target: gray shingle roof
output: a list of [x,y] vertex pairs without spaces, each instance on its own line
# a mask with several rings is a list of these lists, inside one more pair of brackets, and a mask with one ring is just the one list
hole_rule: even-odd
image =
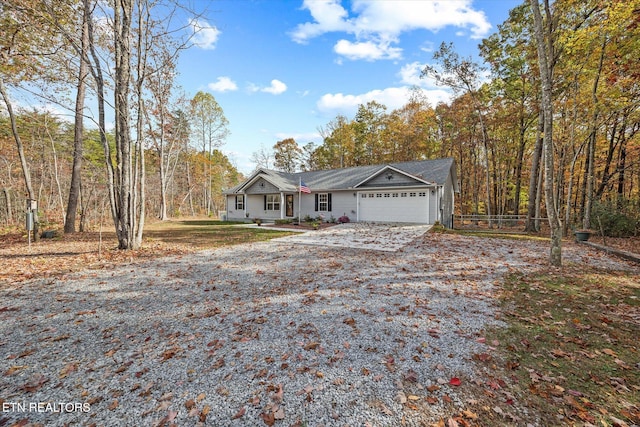
[[[328,170],[288,173],[266,169],[262,169],[254,173],[249,179],[254,178],[258,174],[262,174],[268,180],[282,191],[297,191],[300,178],[312,191],[350,189],[376,174],[389,166],[422,180],[440,185],[444,184],[454,164],[454,158],[443,158],[439,159],[361,166]],[[238,192],[247,181],[224,192],[230,194]]]

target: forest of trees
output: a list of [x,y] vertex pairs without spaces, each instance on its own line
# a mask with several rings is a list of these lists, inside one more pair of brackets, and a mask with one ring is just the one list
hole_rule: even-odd
[[[484,64],[459,56],[454,45],[442,43],[421,74],[452,90],[452,101],[432,107],[418,87],[404,106],[392,111],[375,101],[360,105],[354,117],[337,116],[320,129],[321,141],[300,146],[292,138],[278,141],[271,152],[263,148],[252,157],[256,165],[288,171],[332,168],[453,156],[461,183],[456,214],[527,215],[529,231],[540,227],[535,218],[554,217],[565,236],[574,228],[605,228],[612,235],[638,234],[640,215],[640,0],[597,0],[529,0],[510,11],[509,18],[478,46]],[[227,134],[227,119],[213,96],[202,92],[188,98],[175,83],[175,67],[181,51],[189,47],[189,38],[182,39],[165,19],[151,12],[160,5],[150,0],[115,0],[107,14],[96,0],[7,0],[0,5],[0,95],[0,221],[6,225],[23,221],[25,198],[37,199],[42,222],[66,223],[65,231],[89,230],[102,221],[113,221],[122,249],[139,246],[146,215],[164,219],[176,215],[213,214],[224,208],[221,191],[243,178],[219,149]],[[13,90],[32,92],[66,108],[75,120],[72,124],[46,112],[14,107]],[[85,96],[97,100],[99,115],[86,118]],[[107,132],[104,117],[106,107],[115,111],[115,129]],[[178,4],[165,3],[162,8],[174,10]]]
[[[179,2],[147,0],[116,0],[108,4],[94,0],[10,0],[0,4],[0,92],[2,99],[0,114],[0,180],[3,196],[0,200],[0,221],[5,224],[23,223],[27,199],[38,201],[36,228],[52,223],[63,223],[65,233],[94,229],[100,224],[113,223],[122,250],[141,246],[145,218],[151,215],[161,219],[181,215],[212,215],[225,208],[222,190],[238,183],[242,177],[237,169],[219,149],[228,134],[228,123],[220,106],[211,94],[200,92],[189,99],[176,84],[176,69],[181,51],[188,48],[193,34],[173,22],[181,12],[194,16],[191,11],[183,10]],[[18,108],[12,97],[17,94],[35,100],[34,104],[54,105],[58,114],[34,108]],[[107,110],[114,114],[113,130],[106,122]],[[72,123],[61,118],[60,112],[74,119]]]
[[[338,116],[321,129],[322,143],[310,150],[308,145],[300,147],[292,140],[278,142],[274,147],[275,166],[281,170],[334,168],[445,157],[456,158],[461,191],[457,214],[526,215],[532,219],[527,226],[532,231],[540,227],[535,218],[548,217],[544,189],[549,188],[553,206],[565,236],[573,229],[602,227],[611,235],[631,235],[640,232],[640,72],[637,61],[640,50],[640,1],[558,1],[541,6],[543,44],[547,52],[551,83],[551,120],[553,131],[546,157],[544,151],[544,111],[541,106],[542,84],[531,4],[527,2],[512,10],[508,20],[499,26],[498,31],[480,44],[480,53],[487,66],[488,78],[480,63],[458,56],[453,45],[443,43],[431,58],[435,65],[425,67],[422,75],[452,89],[455,95],[452,101],[432,108],[419,88],[415,88],[409,101],[401,108],[391,111],[374,101],[361,105],[353,118]],[[550,168],[544,170],[547,156]]]

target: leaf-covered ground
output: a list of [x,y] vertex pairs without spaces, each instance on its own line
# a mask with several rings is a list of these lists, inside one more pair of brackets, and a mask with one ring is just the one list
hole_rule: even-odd
[[119,265],[171,255],[185,254],[198,250],[265,240],[289,234],[264,228],[254,229],[239,228],[234,224],[204,219],[158,222],[149,224],[145,230],[144,244],[141,249],[128,251],[117,250],[118,243],[114,231],[63,234],[58,232],[54,239],[42,239],[37,243],[29,245],[26,234],[21,230],[13,229],[0,231],[0,284],[44,277],[58,277],[67,273],[88,269],[107,269]]
[[572,263],[560,270],[544,269],[534,273],[513,273],[504,283],[501,298],[507,328],[495,329],[490,333],[499,343],[497,357],[478,358],[479,363],[496,376],[490,393],[500,397],[513,396],[525,401],[538,425],[591,425],[623,427],[640,424],[640,355],[638,344],[640,333],[640,277],[637,273],[614,271]]
[[[448,291],[493,299],[501,308],[495,316],[505,325],[459,339],[477,343],[485,348],[468,356],[482,375],[451,374],[445,363],[432,365],[437,381],[425,384],[423,370],[436,356],[433,344],[415,346],[415,360],[383,353],[380,358],[383,376],[373,364],[358,371],[365,381],[380,382],[396,374],[403,387],[391,401],[371,400],[366,409],[383,417],[395,414],[399,403],[406,413],[407,425],[466,426],[523,425],[627,426],[640,425],[640,369],[637,339],[640,334],[640,278],[637,271],[617,269],[617,261],[585,246],[566,241],[566,261],[562,270],[545,267],[545,242],[443,235],[426,237],[418,243],[425,256],[413,254],[411,264],[403,264],[402,250],[389,265],[389,273],[416,279],[428,276],[431,286],[447,286]],[[145,247],[138,251],[117,251],[114,235],[103,235],[101,245],[97,234],[83,234],[42,241],[29,247],[20,234],[5,234],[0,252],[0,287],[39,278],[91,281],[92,274],[67,275],[88,268],[109,271],[119,265],[131,265],[129,276],[140,262],[168,255],[184,255],[199,249],[268,238],[273,235],[234,228],[224,233],[205,221],[174,228],[167,223],[150,230]],[[178,397],[141,381],[123,396],[112,390],[100,401],[91,400],[95,407],[114,414],[120,413],[129,393],[157,403],[157,425],[170,425],[185,417],[193,423],[216,419],[209,392]],[[306,397],[319,399],[327,390],[310,386],[292,390],[292,385],[267,381],[264,396],[235,406],[227,422],[250,423],[259,407],[260,425],[315,425],[313,421],[286,424],[281,416],[282,399]],[[385,255],[374,252],[311,250],[310,254],[354,257],[348,261],[313,259],[307,267],[331,281],[346,268],[354,269],[348,283],[369,288],[374,295],[395,295],[388,283],[381,289],[358,274],[368,259],[385,272]],[[339,343],[325,368],[304,364],[298,368],[291,359],[297,353],[285,351],[270,363],[268,354],[256,364],[253,382],[272,376],[271,363],[326,383],[332,368],[355,350]],[[433,304],[413,297],[395,311],[356,312],[384,325],[392,325],[396,316],[409,316],[439,325],[423,330],[428,338],[443,342],[448,332],[444,326],[456,313],[421,313],[421,304]],[[196,334],[168,333],[139,344],[155,355],[160,367],[186,356],[202,338]],[[82,377],[82,370],[92,376],[95,367],[75,360],[56,362],[54,374],[27,376],[21,385],[26,396],[48,387],[60,387],[71,378]],[[114,364],[111,375],[123,382],[128,375],[133,382],[151,375],[143,368],[134,372],[111,351],[124,344],[115,344],[115,329],[101,328],[105,361],[95,361],[102,367]],[[308,325],[294,328],[300,342],[299,356],[322,356],[331,342],[320,338],[322,332]],[[32,369],[27,362],[38,354],[36,347],[25,347],[24,351],[0,356],[7,363],[0,374],[13,380]],[[52,301],[56,305],[80,304],[71,313],[51,313],[51,319],[68,316],[80,328],[101,309],[90,300],[73,301],[62,296]],[[302,302],[307,309],[319,309],[320,317],[332,315],[326,295],[313,290],[317,277],[303,273],[300,282],[306,290]],[[255,326],[234,325],[230,341],[251,343],[274,318],[246,314]],[[507,268],[510,273],[495,282],[495,291],[488,295],[474,290],[474,281],[485,271]],[[206,351],[212,355],[210,371],[221,372],[231,358],[213,357],[223,351],[224,340],[206,340]],[[42,330],[48,345],[73,345],[72,335],[56,331],[53,325]],[[337,324],[356,334],[366,325],[356,316],[339,315]],[[264,265],[251,271],[256,283],[276,277],[265,258]],[[210,297],[216,292],[227,292],[203,280],[192,291]],[[219,319],[221,309],[204,301],[203,319]],[[0,314],[5,321],[18,314],[7,300],[0,304]],[[443,415],[427,424],[412,424],[424,412],[426,421],[436,410]],[[151,281],[135,292],[154,292],[160,283]],[[171,291],[164,298],[182,294],[180,288],[169,284]],[[446,267],[464,261],[469,266],[465,269]],[[348,292],[349,287],[331,288],[332,293]],[[338,377],[327,383],[344,388]],[[179,269],[168,273],[169,278],[179,277]],[[411,321],[404,333],[415,334]],[[126,315],[124,305],[111,308]],[[137,334],[119,338],[136,341]],[[416,370],[405,368],[408,362],[415,363]],[[215,394],[225,393],[224,387],[216,389]],[[149,347],[160,338],[162,345]],[[19,314],[28,314],[25,306]]]

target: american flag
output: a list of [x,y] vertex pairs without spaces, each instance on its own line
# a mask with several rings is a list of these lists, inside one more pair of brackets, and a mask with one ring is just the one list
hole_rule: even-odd
[[300,181],[300,187],[299,189],[301,193],[305,193],[310,194],[311,192],[311,191],[307,185],[302,181]]

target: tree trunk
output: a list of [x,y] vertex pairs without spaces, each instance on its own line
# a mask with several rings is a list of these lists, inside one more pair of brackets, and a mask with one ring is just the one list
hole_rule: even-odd
[[86,89],[86,79],[88,75],[88,65],[87,58],[89,42],[89,25],[88,20],[91,19],[89,0],[83,0],[83,21],[81,35],[80,61],[76,97],[74,127],[74,144],[72,172],[64,229],[64,233],[74,233],[80,193],[82,169],[83,143],[83,118]]
[[520,194],[522,187],[522,172],[524,153],[526,145],[525,130],[526,130],[523,123],[524,119],[521,119],[520,130],[520,137],[516,161],[514,205],[513,214],[518,216],[520,213]]
[[540,110],[538,117],[539,124],[538,129],[538,133],[532,159],[528,195],[528,204],[527,221],[525,231],[530,232],[535,232],[539,231],[534,218],[540,217],[537,213],[539,205],[537,194],[539,194],[539,188],[540,165],[542,156],[543,144],[544,140],[542,136],[544,122],[543,117],[543,112]]
[[13,222],[13,211],[12,206],[11,195],[8,188],[3,188],[3,192],[6,200],[7,220],[7,225],[12,224]]
[[604,60],[606,44],[606,38],[602,42],[601,53],[599,60],[598,71],[595,78],[592,90],[592,97],[594,104],[594,109],[591,126],[591,131],[589,137],[589,143],[587,152],[588,158],[588,162],[586,196],[586,200],[583,221],[583,228],[587,229],[591,228],[591,212],[594,200],[595,160],[596,139],[598,127],[599,111],[599,102],[597,94],[598,86]]
[[542,89],[542,107],[544,115],[544,152],[545,160],[544,164],[545,180],[545,202],[551,233],[550,263],[554,266],[562,266],[562,249],[561,245],[562,231],[557,209],[553,186],[554,182],[553,136],[553,101],[552,97],[553,67],[550,61],[553,57],[552,45],[553,29],[550,22],[550,13],[548,0],[545,0],[545,7],[547,18],[547,30],[545,35],[542,17],[540,11],[538,0],[530,0],[531,6],[533,10],[535,35],[537,44],[538,57]]
[[[9,115],[12,133],[17,147],[27,193],[27,197],[31,200],[37,200],[32,185],[30,172],[24,151],[24,147],[18,131],[15,115],[13,111],[12,104],[5,90],[3,79],[0,77],[0,93],[5,103]],[[36,242],[39,240],[39,226],[37,213],[36,209],[33,220],[34,224],[33,235]]]
[[119,249],[132,249],[134,242],[134,228],[132,212],[134,195],[132,189],[132,148],[130,128],[130,111],[129,104],[131,67],[131,45],[130,38],[131,34],[132,0],[117,0],[114,9],[115,74],[115,83],[114,92],[115,100],[116,162],[117,166],[115,187],[117,199],[116,231]]
[[188,193],[189,205],[192,218],[194,216],[195,216],[192,193],[193,187],[191,183],[190,168],[190,164],[187,160],[186,165],[186,173],[187,179]]

